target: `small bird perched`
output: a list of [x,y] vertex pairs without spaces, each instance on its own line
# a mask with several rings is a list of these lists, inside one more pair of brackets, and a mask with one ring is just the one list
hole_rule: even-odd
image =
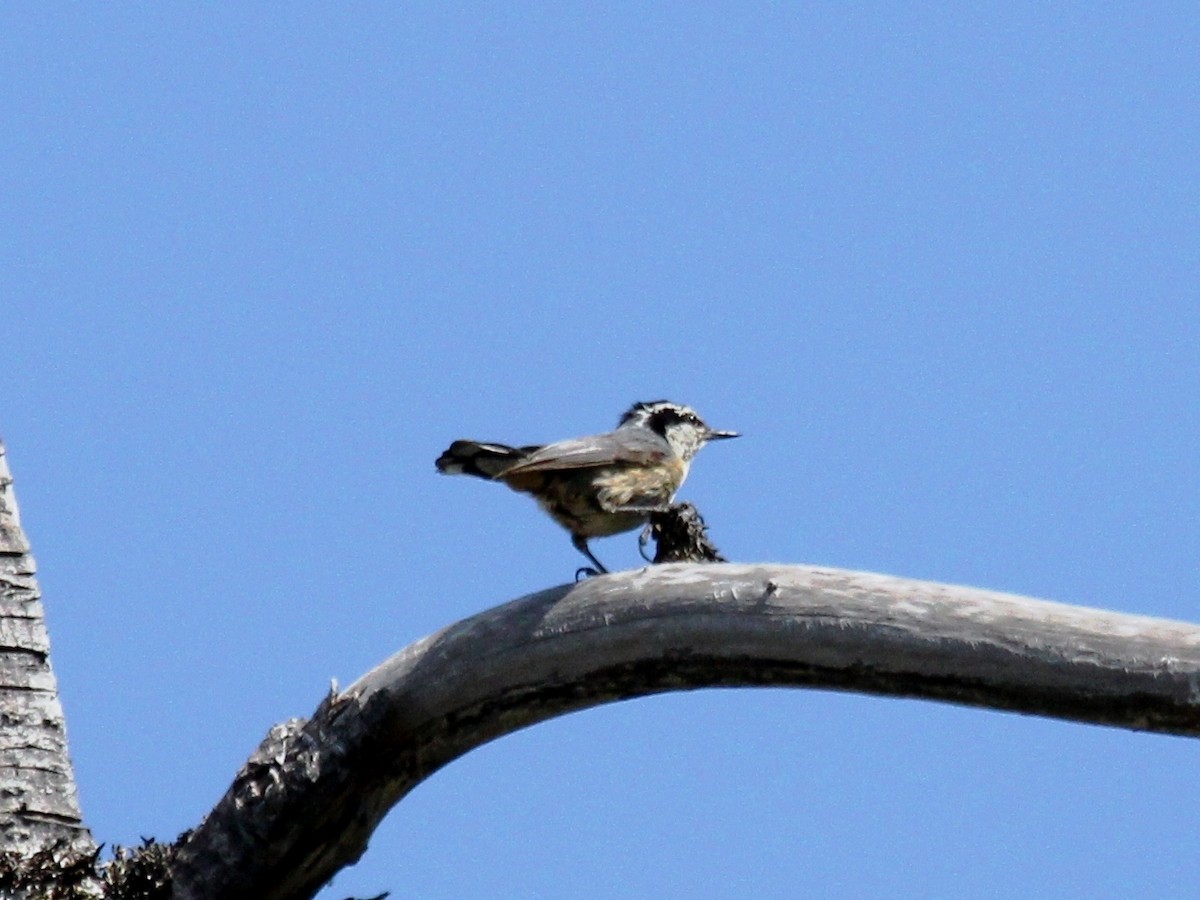
[[608,572],[588,548],[588,540],[633,530],[645,524],[653,513],[665,512],[685,479],[693,456],[709,441],[737,437],[738,432],[713,430],[690,407],[664,400],[635,404],[622,416],[615,431],[543,445],[514,446],[465,440],[455,441],[434,463],[443,474],[466,474],[504,483],[514,490],[532,495],[544,510],[570,533],[573,544],[596,568],[580,570],[592,574]]

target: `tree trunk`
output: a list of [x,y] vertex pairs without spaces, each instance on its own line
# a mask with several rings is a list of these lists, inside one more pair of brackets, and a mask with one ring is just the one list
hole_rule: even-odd
[[73,771],[68,752],[64,718],[49,657],[49,643],[35,570],[35,563],[22,529],[4,447],[0,442],[0,762],[0,849],[8,859],[30,859],[40,853],[71,859],[96,852],[92,836],[82,823]]

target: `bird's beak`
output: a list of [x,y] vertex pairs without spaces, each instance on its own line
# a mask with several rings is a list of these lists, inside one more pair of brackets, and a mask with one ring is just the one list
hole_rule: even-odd
[[740,433],[735,431],[721,430],[709,430],[707,437],[710,440],[735,438],[740,436]]

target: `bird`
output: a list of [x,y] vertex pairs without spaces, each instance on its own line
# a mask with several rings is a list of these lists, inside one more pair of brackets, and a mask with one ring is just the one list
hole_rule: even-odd
[[532,495],[544,511],[569,532],[573,546],[593,564],[578,570],[576,577],[608,573],[589,547],[588,540],[628,532],[646,524],[651,514],[668,510],[697,452],[709,442],[739,437],[739,432],[713,429],[689,406],[665,400],[634,403],[621,417],[614,431],[542,445],[515,446],[470,440],[455,440],[435,461],[436,470],[444,474],[463,474],[503,483],[513,490]]

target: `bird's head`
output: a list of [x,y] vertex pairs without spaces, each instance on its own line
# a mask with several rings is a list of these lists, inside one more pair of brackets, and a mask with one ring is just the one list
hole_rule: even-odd
[[739,432],[716,430],[707,425],[691,407],[665,400],[636,403],[621,417],[618,428],[639,427],[648,429],[666,440],[677,455],[685,461],[690,461],[708,441],[738,437]]

